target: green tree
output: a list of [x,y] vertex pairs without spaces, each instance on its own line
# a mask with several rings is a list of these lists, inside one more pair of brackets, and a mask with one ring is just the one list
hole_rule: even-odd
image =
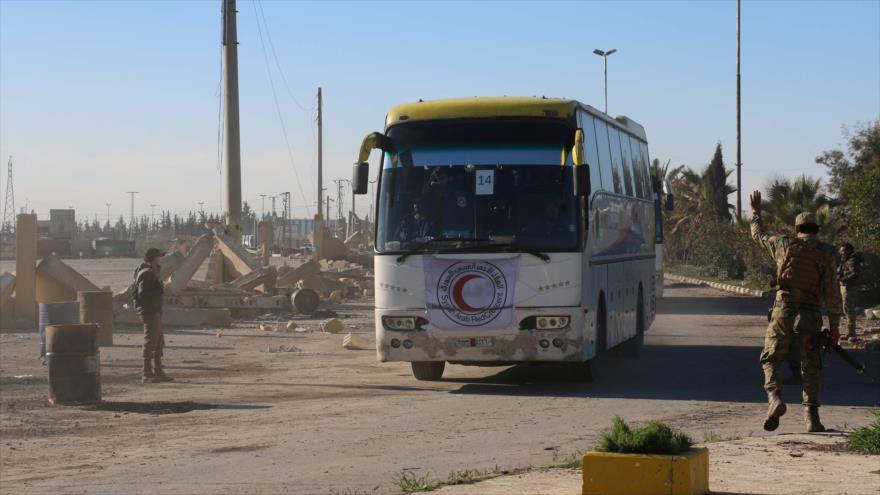
[[797,215],[803,212],[811,212],[816,214],[818,222],[824,232],[833,233],[836,229],[832,226],[831,213],[831,200],[825,193],[821,180],[802,175],[793,181],[785,177],[776,179],[767,187],[767,196],[763,203],[763,209],[766,213],[768,223],[778,230],[791,230]]
[[734,207],[728,203],[728,196],[736,190],[727,184],[727,178],[733,170],[726,170],[723,162],[722,149],[721,143],[718,143],[712,160],[702,174],[706,186],[707,204],[710,214],[717,219],[724,220],[730,220],[731,216],[730,209]]

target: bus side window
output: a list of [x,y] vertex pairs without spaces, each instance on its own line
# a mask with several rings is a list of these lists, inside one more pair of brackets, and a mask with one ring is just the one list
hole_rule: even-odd
[[653,191],[652,181],[650,175],[650,165],[648,149],[646,143],[642,142],[639,143],[640,147],[641,155],[644,165],[644,169],[647,175],[646,175],[649,187],[647,190],[648,192],[649,199],[653,198],[652,192],[656,192],[660,193],[662,191]]
[[585,115],[582,124],[582,128],[584,132],[585,141],[584,145],[585,149],[586,160],[590,167],[591,191],[591,197],[594,192],[602,189],[602,173],[597,145],[597,139],[593,116]]
[[624,168],[624,173],[629,176],[628,182],[632,183],[631,189],[629,192],[631,196],[637,197],[641,197],[641,186],[639,180],[639,173],[637,168],[635,156],[631,152],[630,136],[624,132],[620,132],[621,144]]
[[632,197],[632,189],[631,180],[628,172],[626,173],[622,162],[620,138],[620,134],[617,127],[609,126],[609,133],[613,170],[615,173],[615,190],[620,194],[626,194]]
[[611,157],[608,127],[606,123],[598,118],[594,120],[598,148],[603,190],[616,193],[621,193],[620,180],[618,176]]
[[629,136],[629,144],[631,151],[633,172],[636,186],[637,196],[642,199],[648,199],[648,194],[645,185],[645,177],[643,164],[640,151],[639,142],[636,138]]

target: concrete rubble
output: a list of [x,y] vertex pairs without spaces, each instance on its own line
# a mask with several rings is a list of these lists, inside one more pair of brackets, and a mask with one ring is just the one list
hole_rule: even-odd
[[[166,293],[163,320],[167,326],[230,326],[233,320],[265,314],[307,314],[311,317],[336,314],[328,309],[319,309],[324,304],[340,304],[348,300],[373,294],[371,253],[359,252],[353,248],[363,245],[363,236],[357,233],[345,241],[324,233],[320,259],[298,253],[283,259],[283,267],[272,266],[265,245],[255,251],[248,250],[220,225],[208,223],[206,232],[194,241],[176,240],[161,261],[160,277],[165,283]],[[35,324],[36,303],[75,301],[78,293],[102,290],[81,274],[51,254],[37,263],[35,237],[32,215],[20,215],[18,254],[15,274],[4,273],[0,279],[0,306],[4,311],[4,327],[11,321],[22,328]],[[113,294],[114,322],[121,325],[139,325],[128,288]],[[303,331],[293,320],[266,325],[266,331],[285,332]],[[330,325],[333,334],[342,332],[344,327],[340,321],[332,318]],[[193,279],[207,260],[208,273],[204,280]],[[306,311],[298,312],[291,297],[297,294],[301,305]],[[271,225],[261,225],[265,231],[271,232]]]

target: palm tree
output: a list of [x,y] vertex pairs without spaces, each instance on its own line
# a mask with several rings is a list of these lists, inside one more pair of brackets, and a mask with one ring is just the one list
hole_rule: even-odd
[[811,212],[815,214],[819,225],[826,228],[831,227],[830,222],[831,199],[826,195],[821,180],[802,175],[793,181],[783,177],[774,180],[767,188],[767,198],[763,203],[762,207],[767,213],[769,222],[777,229],[791,229],[797,215],[803,212]]

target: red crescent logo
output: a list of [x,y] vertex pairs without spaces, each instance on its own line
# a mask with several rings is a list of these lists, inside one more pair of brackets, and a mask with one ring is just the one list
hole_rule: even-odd
[[473,274],[466,274],[460,278],[454,283],[452,293],[455,304],[462,310],[466,312],[477,313],[485,308],[475,308],[467,304],[464,300],[462,293],[465,284],[469,281],[475,278],[483,278],[479,275]]

